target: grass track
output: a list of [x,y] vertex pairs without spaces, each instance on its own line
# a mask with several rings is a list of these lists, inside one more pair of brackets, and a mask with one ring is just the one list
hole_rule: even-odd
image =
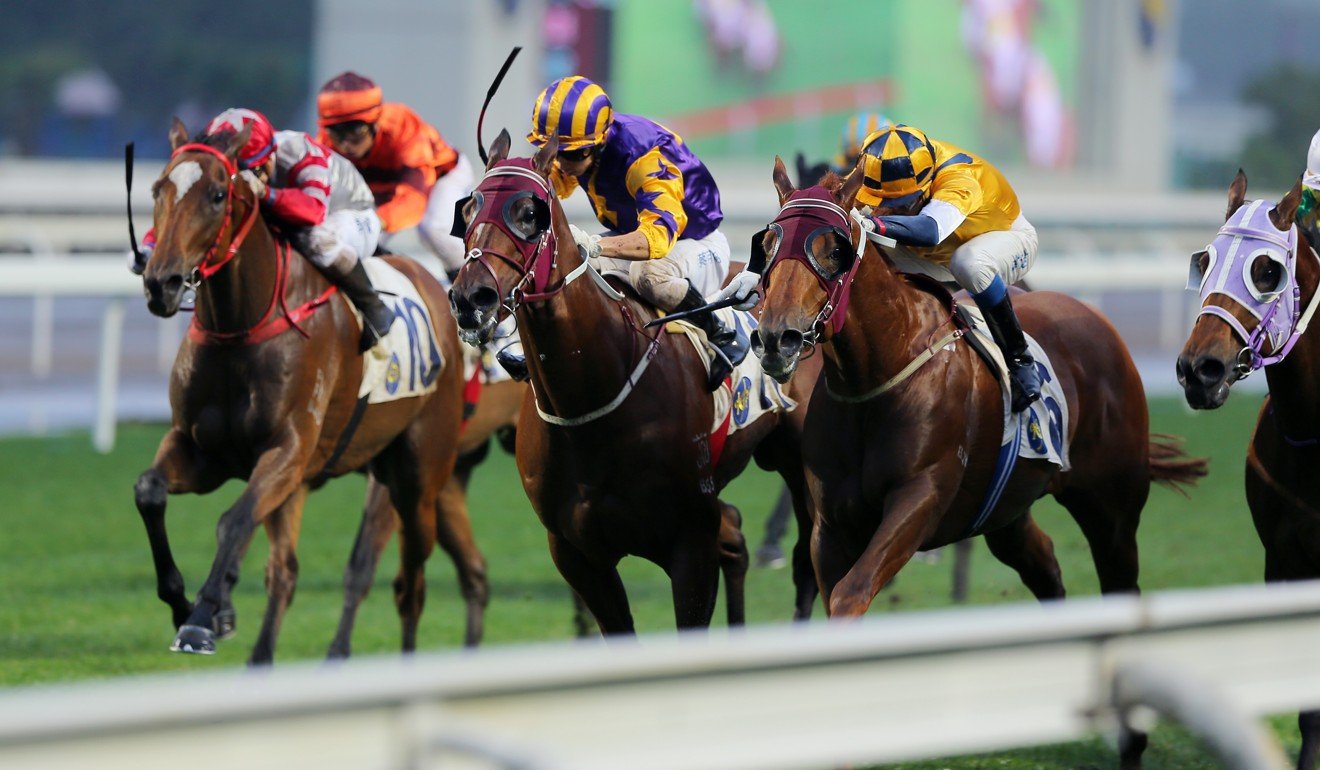
[[[264,533],[259,534],[246,558],[235,594],[239,633],[210,658],[169,654],[173,632],[166,607],[156,599],[148,546],[132,500],[132,481],[151,461],[162,427],[138,424],[122,429],[116,451],[107,457],[92,453],[86,434],[0,442],[0,686],[111,677],[139,673],[241,666],[248,655],[263,606]],[[1264,557],[1247,513],[1242,490],[1243,456],[1260,397],[1238,393],[1217,413],[1191,414],[1173,398],[1151,402],[1152,430],[1186,435],[1190,452],[1211,457],[1211,476],[1187,500],[1164,489],[1154,489],[1140,528],[1142,585],[1145,590],[1260,581]],[[572,633],[568,592],[548,559],[543,531],[527,504],[509,458],[495,450],[473,480],[473,528],[489,562],[493,596],[487,616],[486,644],[568,638]],[[359,520],[364,482],[357,477],[336,480],[308,500],[299,552],[301,571],[297,597],[287,616],[277,650],[278,661],[320,658],[332,634],[340,610],[342,569]],[[167,517],[176,556],[192,594],[201,583],[213,555],[215,521],[241,488],[232,483],[208,498],[172,498]],[[981,757],[902,766],[918,768],[1096,768],[1114,766],[1115,754],[1099,740]],[[462,613],[450,564],[439,551],[428,564],[430,589],[418,641],[422,649],[454,649],[462,636]],[[1040,524],[1052,537],[1071,595],[1096,594],[1097,581],[1080,531],[1060,507],[1045,500],[1035,508]],[[399,629],[388,586],[398,562],[391,548],[358,620],[355,654],[397,651]],[[934,565],[914,562],[876,603],[874,612],[903,611],[947,605],[950,573],[948,561]],[[645,634],[674,628],[668,586],[661,571],[649,564],[630,559],[622,567],[639,630]],[[748,580],[747,612],[750,623],[781,622],[791,614],[791,587],[787,570],[754,570]],[[754,469],[733,484],[725,497],[743,510],[749,542],[754,548],[778,488],[777,479]],[[979,546],[973,559],[973,604],[1030,600],[1017,578]],[[1174,728],[1162,727],[1153,735],[1148,767],[1177,769],[1214,766],[1193,740]],[[1273,721],[1290,751],[1297,749],[1295,719],[1283,716]]]

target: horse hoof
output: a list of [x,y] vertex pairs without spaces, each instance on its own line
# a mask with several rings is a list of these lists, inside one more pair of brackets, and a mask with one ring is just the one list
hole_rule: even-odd
[[213,655],[216,651],[216,641],[215,634],[209,629],[194,625],[182,625],[170,649],[175,652],[205,655]]
[[219,640],[226,640],[232,637],[236,632],[236,612],[232,608],[221,610],[216,613],[213,619],[212,626],[215,633]]

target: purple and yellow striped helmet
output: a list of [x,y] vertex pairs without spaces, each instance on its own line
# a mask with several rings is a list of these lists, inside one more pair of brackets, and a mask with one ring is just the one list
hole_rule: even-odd
[[560,149],[572,149],[602,143],[613,120],[612,107],[608,96],[599,85],[582,76],[570,76],[553,82],[543,90],[535,101],[532,116],[532,131],[526,136],[529,142],[539,147],[549,140],[551,134],[557,133]]
[[860,112],[850,117],[843,127],[839,154],[835,158],[834,165],[837,171],[844,173],[851,171],[861,153],[866,138],[882,128],[892,125],[892,121],[879,112]]

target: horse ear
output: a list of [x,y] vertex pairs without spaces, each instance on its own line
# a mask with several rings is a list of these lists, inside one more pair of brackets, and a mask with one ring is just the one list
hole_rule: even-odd
[[172,123],[168,135],[172,151],[176,149],[189,141],[189,136],[185,125],[177,116],[172,118]]
[[236,160],[240,151],[247,143],[251,136],[253,126],[249,123],[231,137],[227,145],[224,149],[225,154],[231,158]]
[[1288,231],[1294,223],[1296,213],[1301,201],[1302,193],[1302,182],[1300,176],[1291,189],[1278,204],[1269,211],[1269,217],[1275,228],[1281,231]]
[[864,180],[864,175],[859,166],[854,168],[844,180],[835,193],[836,198],[843,209],[847,211],[855,207],[856,197]]
[[558,152],[559,144],[557,133],[552,133],[543,146],[539,149],[534,158],[534,168],[543,176],[548,177]]
[[781,207],[791,194],[796,191],[788,175],[785,165],[780,156],[776,155],[772,177],[774,185],[778,194]]
[[490,145],[488,155],[489,159],[487,165],[487,170],[489,170],[497,163],[507,158],[511,145],[511,139],[507,129],[502,129]]
[[1229,188],[1229,200],[1227,210],[1225,216],[1226,221],[1242,206],[1245,200],[1247,185],[1247,178],[1243,170],[1239,168],[1236,175]]

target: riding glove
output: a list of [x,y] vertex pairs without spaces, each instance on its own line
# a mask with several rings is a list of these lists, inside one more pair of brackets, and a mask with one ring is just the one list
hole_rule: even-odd
[[733,307],[739,310],[745,311],[752,310],[761,299],[757,288],[761,279],[760,273],[744,270],[734,276],[732,280],[712,298],[708,300],[713,303],[732,298],[738,301]]
[[571,224],[569,226],[575,242],[585,259],[592,261],[601,257],[601,247],[600,242],[601,238],[598,234],[588,233],[575,225]]

